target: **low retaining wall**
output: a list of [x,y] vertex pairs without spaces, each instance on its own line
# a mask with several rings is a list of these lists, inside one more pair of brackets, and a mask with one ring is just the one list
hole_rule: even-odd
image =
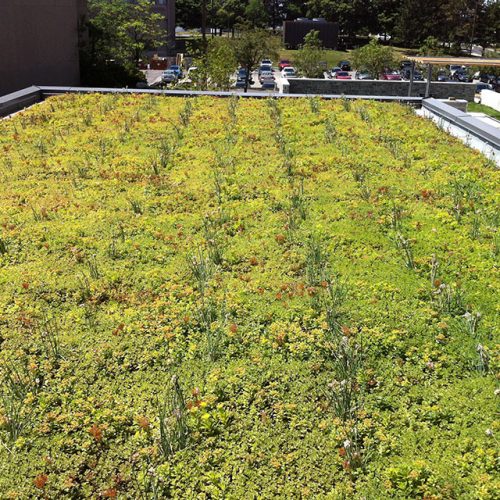
[[459,138],[469,146],[481,151],[486,156],[492,160],[500,167],[500,136],[497,128],[486,123],[477,118],[458,109],[452,107],[441,101],[432,98],[423,100],[421,109],[418,113],[433,120],[437,125],[448,133]]
[[0,97],[0,117],[4,117],[30,106],[43,100],[43,96],[39,87],[34,86]]
[[500,111],[500,93],[495,92],[490,90],[483,90],[480,95],[481,97],[481,104],[488,106],[498,111]]
[[[409,81],[365,80],[337,80],[292,78],[287,80],[289,94],[326,94],[370,96],[395,96],[404,97],[408,96],[409,88]],[[458,99],[464,99],[470,102],[474,102],[475,90],[476,85],[471,83],[447,82],[431,82],[430,89],[430,97],[438,99],[447,99],[451,97]],[[425,97],[427,82],[413,82],[412,93],[412,97]],[[284,85],[284,93],[287,86]]]

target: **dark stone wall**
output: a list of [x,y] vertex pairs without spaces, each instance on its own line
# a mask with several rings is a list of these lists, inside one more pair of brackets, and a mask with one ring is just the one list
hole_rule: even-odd
[[[337,80],[315,79],[289,79],[289,93],[294,94],[305,94],[348,95],[371,96],[379,95],[384,96],[399,96],[404,97],[408,96],[409,82],[405,81],[361,80]],[[430,93],[432,97],[439,99],[445,99],[452,97],[473,102],[475,93],[475,84],[469,83],[447,82],[443,83],[439,82],[431,82]],[[424,97],[426,89],[426,82],[413,82],[412,97]]]
[[33,85],[78,85],[80,80],[78,47],[79,33],[79,23],[85,13],[86,0],[0,0],[0,96]]

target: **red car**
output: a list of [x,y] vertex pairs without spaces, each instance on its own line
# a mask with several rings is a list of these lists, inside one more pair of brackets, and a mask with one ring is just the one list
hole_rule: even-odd
[[285,67],[289,67],[292,66],[291,61],[286,59],[282,59],[284,60],[280,60],[279,65],[279,70],[282,71]]
[[346,80],[351,80],[352,78],[349,72],[345,71],[337,71],[335,74],[335,79]]
[[393,71],[387,71],[389,72],[384,72],[381,77],[382,80],[402,80],[401,75],[399,72]]

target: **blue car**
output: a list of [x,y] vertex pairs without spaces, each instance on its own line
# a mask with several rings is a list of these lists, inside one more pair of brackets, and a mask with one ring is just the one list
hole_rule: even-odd
[[171,65],[169,69],[173,71],[176,75],[178,78],[182,78],[183,74],[182,72],[182,68],[178,65]]

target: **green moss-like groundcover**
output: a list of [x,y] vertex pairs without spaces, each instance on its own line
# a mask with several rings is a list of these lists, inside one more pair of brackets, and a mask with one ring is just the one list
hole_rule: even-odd
[[362,101],[197,99],[107,95],[69,95],[53,98],[0,123],[0,497],[78,498],[83,497],[154,498],[494,498],[499,492],[497,457],[498,436],[496,378],[498,371],[498,173],[490,162],[403,106]]

